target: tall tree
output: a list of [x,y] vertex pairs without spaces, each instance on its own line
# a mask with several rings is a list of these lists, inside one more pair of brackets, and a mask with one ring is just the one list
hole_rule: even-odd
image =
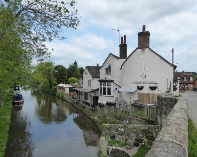
[[75,7],[76,3],[74,0],[66,0],[62,1],[58,0],[48,0],[50,1],[44,0],[6,0],[0,4],[0,15],[1,13],[0,19],[1,23],[0,36],[0,42],[11,30],[15,31],[23,42],[23,45],[28,52],[32,54],[34,57],[41,58],[44,56],[48,55],[47,50],[45,43],[47,41],[52,41],[53,37],[60,39],[65,39],[65,36],[62,36],[62,27],[72,28],[76,29],[77,25],[79,24],[78,11]]
[[56,79],[57,84],[64,83],[66,82],[67,76],[67,72],[66,68],[62,65],[56,65],[54,68],[54,76]]
[[80,77],[81,78],[83,79],[83,75],[84,69],[83,67],[79,67]]
[[28,74],[31,72],[31,61],[35,58],[40,61],[45,59],[49,57],[50,53],[44,44],[48,41],[52,41],[52,38],[65,39],[65,36],[62,36],[62,28],[71,28],[75,29],[79,23],[78,12],[76,8],[75,10],[76,2],[73,0],[66,0],[62,1],[58,0],[17,0],[0,0],[0,66],[0,98],[4,97],[5,90],[9,89],[14,86],[12,84],[23,85],[29,82],[29,77],[33,76]]
[[51,90],[55,81],[55,79],[53,73],[54,69],[54,65],[53,62],[42,62],[40,63],[36,66],[34,71],[32,75],[34,75],[31,77],[35,79],[34,80],[35,82],[39,82],[41,85],[43,87],[49,90]]
[[67,78],[74,77],[78,79],[80,79],[80,74],[78,66],[76,60],[73,64],[69,65],[69,67],[67,69]]

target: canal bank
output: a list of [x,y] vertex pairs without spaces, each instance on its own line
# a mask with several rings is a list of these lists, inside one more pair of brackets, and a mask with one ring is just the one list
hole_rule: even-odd
[[[113,154],[118,157],[123,155],[123,156],[128,157],[132,156],[136,154],[141,145],[143,146],[146,144],[148,148],[147,147],[147,151],[149,150],[151,145],[149,145],[153,142],[151,141],[148,146],[148,141],[145,142],[141,141],[136,145],[134,144],[136,140],[128,140],[129,137],[133,136],[133,138],[136,137],[136,133],[139,139],[142,139],[142,135],[147,133],[143,132],[151,128],[152,132],[148,133],[150,135],[151,139],[156,138],[152,136],[157,135],[158,125],[154,126],[155,125],[143,125],[147,123],[146,122],[146,121],[136,118],[132,119],[133,124],[128,124],[128,117],[122,117],[120,122],[116,119],[117,117],[106,115],[102,113],[103,117],[107,118],[108,119],[103,121],[99,119],[101,118],[100,117],[92,116],[91,112],[91,108],[88,106],[75,101],[74,99],[67,98],[61,95],[58,95],[58,97],[66,101],[74,106],[80,110],[88,117],[97,125],[101,132],[101,135],[99,141],[99,148],[100,150],[98,155],[101,157],[107,157],[110,152],[111,156]],[[117,135],[119,134],[118,130],[121,128],[125,130],[122,135]],[[116,131],[116,135],[114,135],[114,139],[111,139],[111,135],[112,131],[114,134]],[[111,144],[109,144],[113,141],[115,143]],[[154,135],[151,134],[154,133]]]
[[4,102],[3,106],[0,107],[0,157],[4,157],[5,153],[6,145],[7,145],[7,141],[9,134],[8,134],[11,121],[10,120],[12,107],[11,102],[9,99]]

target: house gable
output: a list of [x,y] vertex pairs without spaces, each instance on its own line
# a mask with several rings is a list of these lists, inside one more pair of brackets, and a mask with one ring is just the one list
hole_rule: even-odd
[[[171,66],[175,67],[174,68],[175,70],[177,66],[172,64],[168,61],[165,59],[160,55],[154,51],[150,48],[145,48],[148,49],[153,52],[153,53],[159,57],[164,61]],[[120,70],[122,67],[125,63],[126,61],[127,63],[127,61],[139,48],[136,48],[128,57],[123,63],[123,65],[122,63]],[[144,50],[145,50],[145,49],[144,48]]]
[[107,58],[106,58],[101,67],[102,69],[103,67],[106,63],[109,58],[112,57],[116,59],[119,59],[119,57],[111,53],[110,52]]

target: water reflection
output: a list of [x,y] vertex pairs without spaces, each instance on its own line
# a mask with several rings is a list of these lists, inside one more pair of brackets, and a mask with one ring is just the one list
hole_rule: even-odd
[[74,121],[81,130],[83,130],[83,135],[86,146],[96,146],[99,139],[98,133],[99,131],[93,124],[92,126],[92,121],[87,117],[85,115],[80,113],[80,115],[79,113],[76,117],[75,115]]
[[6,152],[6,157],[21,157],[25,156],[32,157],[55,157],[53,156],[62,157],[71,157],[75,156],[86,157],[97,157],[99,136],[100,132],[96,125],[79,110],[72,105],[67,103],[63,100],[49,94],[42,92],[30,90],[28,91],[22,91],[25,102],[22,110],[15,111],[14,109],[12,112],[12,121],[10,129]]
[[18,111],[12,110],[11,124],[9,132],[8,142],[7,144],[5,157],[27,157],[25,156],[31,157],[32,155],[33,145],[31,141],[31,135],[29,131],[29,128],[31,124],[28,121],[27,123],[27,119],[22,117],[20,113],[22,112]]
[[15,111],[19,111],[22,110],[22,106],[14,105],[13,104],[13,108]]
[[41,122],[45,124],[50,124],[54,122],[58,124],[62,123],[66,120],[67,116],[64,112],[61,106],[57,104],[60,104],[58,103],[57,102],[57,98],[53,96],[47,95],[46,94],[46,93],[41,92],[37,91],[37,92],[32,90],[32,96],[35,96],[37,101],[36,110],[36,112]]

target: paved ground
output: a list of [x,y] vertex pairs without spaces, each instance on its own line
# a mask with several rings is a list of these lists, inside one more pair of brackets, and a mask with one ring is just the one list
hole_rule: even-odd
[[190,118],[192,119],[196,126],[197,128],[197,92],[191,91],[187,91],[184,93],[180,93],[184,99],[186,99],[188,103],[188,113]]

